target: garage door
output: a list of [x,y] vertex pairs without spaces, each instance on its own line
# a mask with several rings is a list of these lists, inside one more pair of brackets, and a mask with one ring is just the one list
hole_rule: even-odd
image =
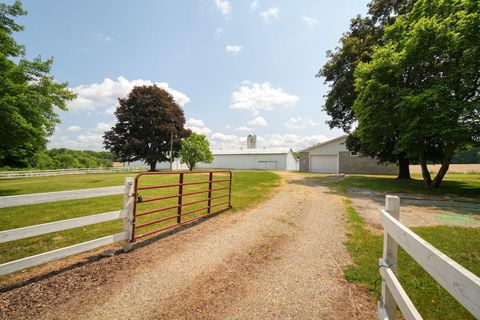
[[277,170],[277,161],[258,161],[257,169],[264,170]]
[[310,158],[310,171],[312,172],[323,173],[337,173],[337,155],[312,155]]

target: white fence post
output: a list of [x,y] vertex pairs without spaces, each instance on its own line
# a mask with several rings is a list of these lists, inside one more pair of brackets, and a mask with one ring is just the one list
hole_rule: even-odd
[[130,241],[133,229],[133,203],[132,199],[134,179],[133,177],[126,177],[125,182],[125,187],[123,195],[123,209],[126,210],[126,214],[123,219],[123,226],[124,230],[127,234],[127,239],[123,247],[124,252],[130,251],[132,248]]
[[[398,245],[392,237],[386,232],[384,232],[383,260],[393,272],[396,276],[397,273]],[[396,320],[396,307],[397,305],[392,294],[384,281],[382,281],[382,300],[383,308],[387,315],[389,320]],[[385,200],[385,209],[391,216],[397,220],[399,220],[400,204],[400,198],[396,196],[386,195]]]

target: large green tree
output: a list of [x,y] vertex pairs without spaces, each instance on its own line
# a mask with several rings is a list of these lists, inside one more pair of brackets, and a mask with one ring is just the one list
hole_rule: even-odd
[[192,133],[189,137],[183,140],[179,154],[181,163],[186,163],[191,172],[199,162],[210,163],[213,161],[213,155],[210,149],[209,143],[205,135],[201,134]]
[[23,27],[15,23],[14,18],[26,14],[19,1],[11,5],[0,3],[0,138],[0,166],[23,167],[28,165],[32,156],[40,150],[45,149],[47,138],[53,134],[55,127],[60,121],[54,109],[56,107],[62,110],[66,110],[66,101],[74,99],[76,95],[67,89],[68,83],[56,83],[50,73],[53,59],[43,60],[39,57],[30,61],[25,58],[25,50],[23,46],[18,44],[13,37],[14,33],[23,30]]
[[[384,44],[383,36],[384,28],[392,24],[397,16],[408,12],[416,0],[373,0],[368,4],[369,10],[365,17],[358,16],[351,20],[349,31],[343,34],[340,40],[340,45],[334,50],[327,52],[327,61],[316,76],[324,78],[329,87],[323,108],[331,118],[328,122],[330,128],[338,127],[350,134],[356,122],[356,118],[352,108],[357,96],[354,86],[354,73],[359,63],[370,61],[375,48]],[[385,149],[372,151],[361,144],[355,134],[349,136],[347,145],[351,150],[360,151],[365,154],[376,158],[381,162],[399,162],[399,178],[410,178],[409,169],[409,161],[404,154],[393,154],[393,143],[384,145]],[[389,140],[393,141],[397,138],[393,136]]]
[[187,137],[191,134],[190,130],[184,128],[185,120],[183,109],[176,103],[171,95],[165,90],[154,85],[152,86],[140,86],[134,87],[127,97],[119,99],[119,105],[114,113],[118,121],[111,130],[106,132],[104,136],[104,146],[123,161],[131,161],[142,160],[149,164],[151,171],[155,171],[157,162],[170,160],[170,141],[173,136],[172,148],[174,155],[180,150],[182,139]]
[[[392,145],[394,154],[404,153],[409,158],[419,159],[426,186],[438,187],[447,171],[453,155],[457,148],[480,143],[480,3],[475,0],[418,0],[410,12],[397,18],[391,26],[386,28],[384,39],[385,44],[374,51],[370,62],[359,64],[356,69],[356,91],[358,96],[355,101],[353,109],[358,125],[356,133],[361,142],[373,149],[382,150],[389,141],[386,137],[396,137]],[[441,167],[433,181],[426,167],[428,161],[441,162]]]

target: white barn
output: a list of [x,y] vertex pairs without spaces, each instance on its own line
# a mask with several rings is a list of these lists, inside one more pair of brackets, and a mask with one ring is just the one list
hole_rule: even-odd
[[[280,149],[249,149],[227,150],[212,150],[214,158],[213,163],[197,163],[197,169],[227,169],[250,170],[298,170],[298,161],[294,155],[292,149],[286,148]],[[188,168],[185,164],[181,164],[179,159],[175,159],[172,165],[173,170],[187,170]],[[157,164],[157,170],[168,170],[170,166],[169,162],[162,162]],[[144,162],[138,161],[127,164],[130,166],[147,166]]]
[[292,149],[286,148],[281,149],[251,149],[229,150],[214,150],[212,151],[214,158],[213,162],[209,164],[202,163],[197,166],[200,168],[225,169],[261,170],[298,170],[298,161],[294,155]]

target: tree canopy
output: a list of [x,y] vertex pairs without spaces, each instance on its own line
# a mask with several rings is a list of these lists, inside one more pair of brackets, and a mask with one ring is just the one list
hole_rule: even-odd
[[184,128],[185,120],[183,109],[176,103],[171,95],[165,90],[154,85],[152,86],[140,86],[134,87],[127,97],[119,99],[119,105],[114,113],[118,121],[111,130],[106,132],[104,136],[104,144],[107,150],[111,151],[120,159],[126,162],[142,160],[149,164],[151,172],[157,169],[155,163],[170,160],[170,141],[173,136],[173,157],[177,154],[181,146],[181,140],[189,136],[191,131]]
[[[392,148],[392,154],[404,154],[411,159],[419,159],[426,185],[438,187],[447,171],[455,150],[460,147],[480,143],[480,64],[480,4],[474,0],[419,0],[407,14],[398,17],[393,24],[385,29],[384,45],[375,48],[370,62],[359,63],[355,71],[355,85],[357,96],[354,103],[353,110],[358,123],[356,134],[364,147],[372,152]],[[426,165],[427,161],[440,161],[443,165],[432,182]]]
[[179,154],[181,163],[186,163],[191,172],[199,162],[210,163],[213,161],[213,155],[210,149],[209,143],[205,135],[201,134],[192,133],[191,135],[182,141],[181,148]]
[[60,121],[54,109],[56,107],[62,110],[67,110],[66,101],[75,99],[76,95],[69,90],[67,82],[57,83],[50,74],[53,59],[42,60],[40,56],[30,61],[25,58],[25,48],[17,43],[13,37],[14,32],[22,31],[23,27],[15,23],[14,18],[26,14],[19,1],[11,5],[0,3],[0,128],[0,166],[23,167],[28,166],[31,157],[40,150],[45,149],[47,138],[53,134],[55,127]]
[[[355,70],[360,63],[371,61],[372,55],[375,48],[384,44],[384,28],[392,24],[398,15],[404,14],[410,10],[416,0],[373,0],[368,4],[369,10],[365,17],[358,16],[351,20],[350,30],[342,35],[339,46],[335,50],[327,52],[327,61],[316,76],[324,78],[329,87],[323,108],[331,118],[328,123],[331,129],[335,127],[343,129],[346,133],[351,133],[352,129],[356,123],[356,117],[352,109],[357,96],[355,89]],[[399,162],[399,178],[410,178],[409,169],[409,162],[404,154],[394,154],[392,144],[383,144],[384,150],[369,150],[365,144],[361,144],[357,136],[353,134],[348,137],[347,146],[351,151],[360,151],[364,154],[377,158],[381,162]]]

